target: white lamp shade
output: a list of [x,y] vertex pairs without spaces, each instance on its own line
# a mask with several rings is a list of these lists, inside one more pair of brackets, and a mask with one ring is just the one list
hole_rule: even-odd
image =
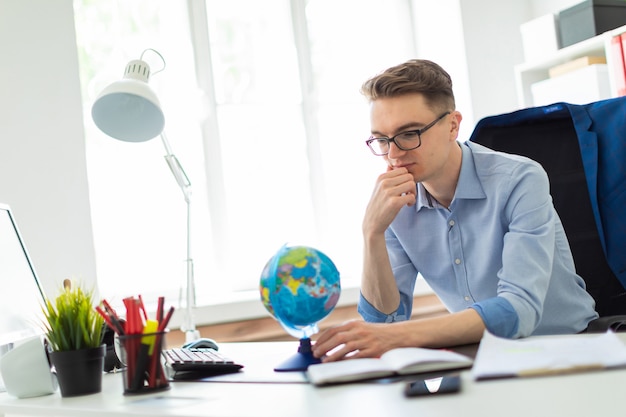
[[123,79],[113,83],[104,89],[92,106],[92,117],[98,128],[111,137],[128,142],[141,142],[149,140],[159,135],[164,127],[164,116],[158,98],[148,84],[149,67],[143,60],[131,61],[128,65]]

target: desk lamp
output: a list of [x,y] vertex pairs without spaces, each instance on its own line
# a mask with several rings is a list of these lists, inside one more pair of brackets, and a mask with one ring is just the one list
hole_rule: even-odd
[[119,140],[127,142],[144,142],[159,136],[164,146],[166,152],[165,159],[170,169],[183,193],[187,208],[187,255],[186,264],[187,268],[186,287],[186,316],[181,330],[185,333],[186,344],[199,339],[200,335],[194,324],[193,311],[195,304],[195,288],[193,270],[193,261],[191,256],[190,229],[191,184],[184,170],[172,150],[163,131],[164,125],[164,116],[157,96],[148,84],[150,73],[150,66],[142,59],[147,50],[156,53],[163,62],[163,68],[153,74],[163,71],[165,67],[165,61],[160,53],[152,49],[145,49],[138,60],[132,60],[127,64],[123,78],[111,84],[102,91],[95,101],[92,107],[92,118],[99,129],[107,135]]

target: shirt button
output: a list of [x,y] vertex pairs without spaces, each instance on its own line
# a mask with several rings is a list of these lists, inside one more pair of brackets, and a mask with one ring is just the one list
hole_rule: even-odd
[[450,220],[449,222],[449,226],[451,227],[455,225],[455,221],[454,220]]
[[468,296],[466,296],[464,297],[465,301],[470,301],[470,297]]
[[456,260],[454,261],[456,265],[459,265],[461,262],[461,260],[457,258],[458,259],[454,259]]

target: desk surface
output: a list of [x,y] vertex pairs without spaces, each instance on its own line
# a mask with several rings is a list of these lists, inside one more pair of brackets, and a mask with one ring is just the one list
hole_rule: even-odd
[[[102,393],[72,398],[62,398],[59,393],[30,399],[17,399],[5,393],[0,394],[0,415],[59,416],[69,417],[142,416],[261,416],[275,417],[290,416],[399,416],[403,415],[430,416],[546,416],[624,416],[626,412],[621,403],[626,385],[626,369],[557,376],[509,379],[474,382],[469,371],[462,372],[462,390],[460,394],[406,399],[403,394],[404,382],[367,382],[317,388],[305,382],[302,375],[279,376],[276,383],[260,382],[173,382],[169,391],[137,396],[123,396],[122,378],[120,374],[104,375]],[[297,342],[276,342],[272,343],[223,343],[221,349],[235,359],[246,365],[245,372],[249,372],[249,379],[263,380],[273,375],[272,368],[297,350]]]

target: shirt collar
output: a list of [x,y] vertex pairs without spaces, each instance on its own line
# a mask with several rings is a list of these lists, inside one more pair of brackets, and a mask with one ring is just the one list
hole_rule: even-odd
[[[486,197],[479,178],[476,171],[472,150],[469,144],[467,142],[459,144],[462,150],[462,160],[461,169],[454,197],[450,208],[454,206],[456,200],[461,199],[481,199]],[[416,212],[423,208],[445,208],[432,197],[421,183],[417,183],[417,193]]]

